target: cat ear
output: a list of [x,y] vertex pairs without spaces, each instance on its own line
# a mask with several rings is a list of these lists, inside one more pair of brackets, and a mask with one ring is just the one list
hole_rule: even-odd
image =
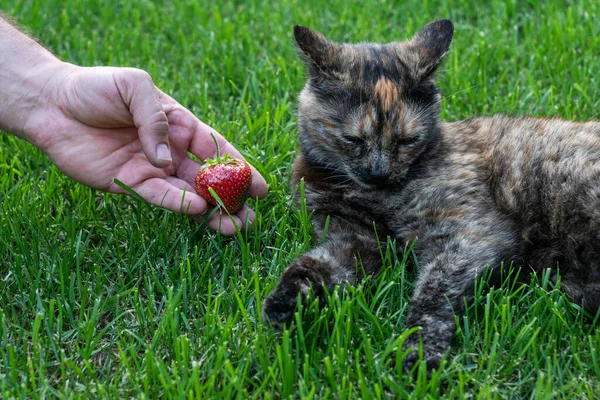
[[321,34],[303,26],[297,25],[294,28],[294,35],[297,46],[298,53],[301,55],[311,74],[328,71],[334,66],[337,44],[330,42]]
[[446,18],[429,23],[423,27],[421,31],[416,34],[410,42],[417,49],[418,55],[416,74],[419,80],[423,80],[429,78],[436,70],[442,61],[444,56],[448,52],[454,33],[454,27],[452,22]]

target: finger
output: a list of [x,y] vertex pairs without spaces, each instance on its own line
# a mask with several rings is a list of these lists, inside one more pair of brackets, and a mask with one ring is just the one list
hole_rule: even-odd
[[209,220],[209,226],[224,235],[229,236],[233,236],[239,231],[246,231],[251,228],[255,215],[254,211],[247,206],[245,204],[240,211],[231,216],[220,210],[214,213]]
[[176,173],[177,177],[182,180],[187,182],[192,185],[194,185],[196,176],[201,169],[201,165],[193,159],[187,157],[181,161],[178,166]]
[[[234,215],[230,216],[218,209],[212,214],[208,221],[208,226],[226,236],[234,236],[239,231],[246,231],[250,229],[255,216],[254,211],[247,206],[245,204],[240,211]],[[199,222],[206,222],[205,217],[197,215],[195,216],[191,216],[191,218]]]
[[246,205],[243,205],[242,209],[236,213],[236,216],[242,221],[243,225],[243,229],[246,230],[250,229],[255,218],[255,213],[251,208]]
[[243,228],[243,224],[239,217],[235,215],[231,215],[231,217],[225,213],[221,210],[217,210],[209,219],[208,223],[211,228],[217,231],[226,236],[234,236],[237,232]]
[[245,159],[237,149],[232,145],[218,132],[213,128],[200,121],[193,113],[182,106],[169,96],[156,87],[157,94],[163,109],[168,117],[169,122],[179,126],[185,127],[187,131],[192,133],[190,140],[190,146],[189,150],[196,156],[202,160],[209,158],[213,158],[216,154],[216,148],[214,143],[213,136],[217,141],[219,148],[219,154],[223,155],[228,152],[231,156],[241,159]]
[[208,206],[205,200],[199,196],[192,190],[185,189],[185,182],[177,181],[169,182],[160,178],[151,178],[132,188],[145,200],[151,204],[157,206],[179,213],[184,213],[192,215],[197,215],[206,213]]
[[196,193],[194,185],[188,182],[173,176],[168,176],[170,177],[165,178],[166,181],[176,187],[182,190],[183,191],[190,191],[188,192]]
[[252,184],[249,193],[249,197],[254,199],[255,198],[259,198],[261,199],[267,196],[268,190],[268,186],[265,180],[259,172],[251,165],[252,173]]
[[190,151],[203,160],[209,158],[213,158],[216,154],[216,149],[213,137],[216,139],[219,149],[219,155],[223,155],[227,153],[234,157],[241,159],[245,159],[240,152],[218,132],[198,119],[197,122],[193,128],[193,136],[190,145]]
[[132,114],[134,125],[138,128],[138,132],[143,151],[150,162],[155,166],[161,168],[168,167],[172,161],[168,137],[168,130],[169,126],[167,117],[162,107],[159,97],[159,93],[148,73],[142,70],[130,68],[121,68],[114,71],[114,79],[123,101]]
[[199,215],[190,215],[191,218],[196,221],[202,223],[208,222],[209,227],[214,230],[226,236],[233,236],[240,230],[243,225],[242,221],[236,216],[229,217],[226,213],[222,213],[220,209],[217,208],[207,212],[210,216],[207,222],[206,217]]

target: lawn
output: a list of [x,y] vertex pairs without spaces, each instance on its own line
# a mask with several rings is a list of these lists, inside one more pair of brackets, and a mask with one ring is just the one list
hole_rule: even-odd
[[384,42],[407,39],[431,19],[450,18],[455,22],[455,40],[438,82],[444,95],[442,119],[451,120],[496,113],[525,114],[580,120],[598,118],[600,106],[600,2],[547,0],[476,2],[466,0],[348,1],[198,1],[4,0],[0,5],[60,58],[81,65],[134,66],[148,71],[159,86],[232,141],[267,179],[271,191],[265,200],[251,203],[258,213],[253,231],[233,239],[222,237],[180,215],[149,206],[133,198],[94,191],[66,179],[37,149],[7,134],[0,136],[0,398],[365,398],[600,398],[600,332],[597,324],[567,299],[545,274],[522,286],[509,276],[502,287],[488,288],[482,279],[474,305],[456,319],[458,326],[454,347],[439,370],[428,377],[423,369],[416,377],[406,375],[392,361],[402,358],[403,322],[414,272],[407,261],[411,253],[386,254],[383,274],[346,291],[331,294],[329,305],[321,310],[312,302],[296,315],[296,324],[282,332],[274,332],[260,320],[261,305],[288,263],[312,245],[309,215],[292,204],[288,180],[296,148],[295,101],[306,73],[293,50],[292,25],[308,25],[335,40]]

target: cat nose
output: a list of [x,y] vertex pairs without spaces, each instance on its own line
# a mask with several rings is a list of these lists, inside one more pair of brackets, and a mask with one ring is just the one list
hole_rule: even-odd
[[387,170],[375,168],[371,170],[369,175],[371,181],[377,184],[381,184],[385,183],[389,180],[390,174]]
[[371,163],[368,167],[369,176],[373,183],[383,183],[387,182],[390,176],[390,172],[388,164],[387,159],[384,154],[379,154],[373,158]]

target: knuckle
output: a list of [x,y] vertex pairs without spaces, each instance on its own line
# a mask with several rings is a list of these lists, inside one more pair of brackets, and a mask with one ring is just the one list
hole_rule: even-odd
[[146,91],[150,88],[154,89],[154,85],[151,76],[144,70],[133,68],[118,68],[113,74],[116,84],[126,93],[126,96],[130,96],[135,92],[141,90]]
[[144,70],[133,68],[132,70],[131,68],[132,75],[137,81],[145,83],[152,83],[152,78],[150,74]]
[[158,130],[166,132],[169,126],[167,118],[163,110],[158,110],[151,114],[147,121],[148,125],[152,128]]
[[168,127],[168,123],[156,122],[148,125],[146,131],[149,136],[155,139],[152,139],[160,143],[169,143]]

